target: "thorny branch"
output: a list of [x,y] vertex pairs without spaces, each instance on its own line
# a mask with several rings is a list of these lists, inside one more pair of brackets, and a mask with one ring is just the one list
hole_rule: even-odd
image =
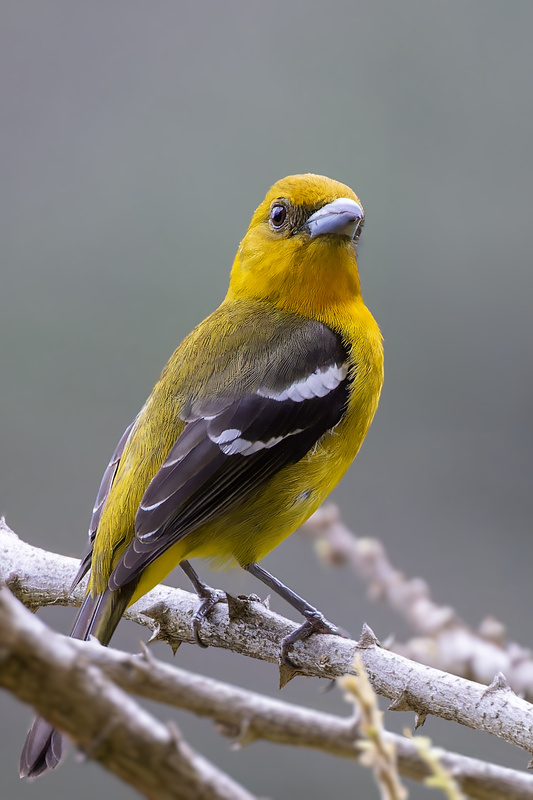
[[[220,793],[206,794],[206,798],[225,798],[224,786],[231,786],[233,800],[251,800],[251,796],[204,762],[196,754],[192,754],[194,770],[188,764],[190,750],[172,729],[168,730],[126,697],[124,691],[212,718],[222,734],[232,737],[235,747],[242,747],[260,739],[282,744],[315,749],[336,756],[364,761],[369,751],[360,713],[344,718],[276,700],[159,662],[145,649],[141,655],[131,655],[89,642],[72,640],[50,631],[37,617],[31,615],[5,590],[0,592],[0,682],[71,735],[81,749],[119,774],[130,771],[132,754],[135,762],[129,781],[147,780],[145,773],[158,768],[158,783],[146,797],[190,798],[188,794],[172,794],[180,790],[172,783],[177,777],[171,772],[175,746],[186,767],[198,781],[209,778]],[[533,776],[431,747],[430,751],[468,796],[482,800],[525,800],[533,794]],[[419,782],[432,774],[427,758],[420,754],[417,740],[383,732],[383,746],[394,751],[400,773]],[[143,759],[135,755],[142,747]],[[96,717],[91,714],[96,701]],[[160,759],[166,763],[161,772]],[[128,753],[117,752],[127,747]],[[149,739],[152,730],[155,741]],[[145,750],[147,735],[149,747]]]
[[[359,653],[374,690],[392,700],[391,710],[414,710],[420,721],[428,714],[434,714],[499,736],[529,751],[533,750],[533,708],[509,689],[503,676],[498,676],[488,688],[410,661],[381,647],[370,630],[365,627],[360,642],[320,635],[297,645],[292,655],[300,674],[332,678],[352,672],[355,651]],[[5,524],[0,527],[0,583],[4,583],[31,608],[51,604],[80,604],[85,589],[82,585],[71,597],[69,587],[78,565],[76,560],[46,552],[23,543]],[[225,647],[252,657],[277,662],[280,639],[294,628],[295,624],[271,612],[261,603],[230,598],[229,607],[224,604],[217,606],[202,631],[202,638],[209,645]],[[155,638],[167,640],[174,648],[182,641],[194,642],[191,618],[198,605],[197,597],[179,590],[161,586],[146,595],[126,615],[153,630]],[[470,796],[484,798],[533,796],[533,780],[531,776],[484,764],[465,779],[473,786],[467,790]],[[408,740],[396,736],[400,769],[419,779],[427,774],[427,766],[407,769],[403,757]],[[441,759],[452,759],[451,770],[461,772],[456,759],[463,759],[462,764],[477,763],[463,757],[444,753]],[[352,720],[350,746],[352,758],[356,739]],[[87,648],[92,645],[68,641],[68,646]],[[502,794],[497,782],[502,780],[506,788]],[[96,647],[100,654],[113,652]]]
[[210,800],[258,800],[196,752],[184,741],[176,727],[162,723],[143,709],[112,681],[91,661],[89,648],[105,650],[97,645],[87,643],[79,649],[74,641],[51,631],[39,620],[31,614],[5,588],[0,591],[0,685],[9,690],[21,700],[30,703],[57,728],[70,736],[87,756],[93,758],[150,800],[196,800],[200,797]]
[[390,648],[405,657],[432,667],[482,683],[489,684],[497,673],[502,672],[514,692],[533,702],[533,656],[531,651],[516,643],[506,642],[504,625],[491,617],[483,620],[477,632],[472,630],[451,607],[438,605],[433,600],[427,583],[422,578],[408,578],[391,564],[382,543],[374,539],[358,537],[344,525],[335,506],[330,504],[319,509],[300,529],[302,534],[315,540],[319,555],[329,563],[349,565],[361,580],[368,585],[371,598],[383,600],[396,612],[400,613],[417,636],[406,643],[394,643]]

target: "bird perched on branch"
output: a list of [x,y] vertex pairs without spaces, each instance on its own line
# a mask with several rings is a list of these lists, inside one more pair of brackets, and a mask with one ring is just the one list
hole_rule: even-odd
[[[254,214],[234,260],[228,292],[220,307],[191,332],[172,355],[144,407],[124,433],[103,476],[92,517],[88,552],[82,562],[77,581],[90,569],[88,591],[70,635],[84,640],[93,635],[107,645],[126,607],[154,587],[178,564],[185,570],[202,600],[195,622],[196,638],[201,641],[201,622],[221,596],[201,581],[188,560],[199,557],[242,566],[283,597],[306,617],[302,625],[282,641],[282,662],[292,644],[312,633],[334,633],[338,630],[313,607],[257,564],[316,510],[347,470],[361,446],[377,407],[383,379],[383,351],[379,328],[362,300],[355,248],[364,220],[363,207],[351,188],[322,176],[307,174],[288,177],[274,184]],[[33,777],[57,765],[61,754],[61,735],[45,720],[37,717],[25,743],[20,766],[21,776]]]

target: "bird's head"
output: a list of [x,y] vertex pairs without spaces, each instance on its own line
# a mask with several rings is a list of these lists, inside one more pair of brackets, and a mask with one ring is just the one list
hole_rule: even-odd
[[364,211],[359,199],[349,187],[324,176],[305,174],[286,177],[273,185],[254,214],[247,232],[240,245],[232,270],[228,298],[263,300],[285,309],[316,317],[320,309],[351,302],[360,295],[355,248],[364,220]]

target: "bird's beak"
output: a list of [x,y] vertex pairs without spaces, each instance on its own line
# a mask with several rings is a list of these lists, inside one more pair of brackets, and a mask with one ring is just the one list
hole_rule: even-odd
[[352,239],[357,235],[364,220],[364,211],[358,203],[349,198],[339,198],[324,206],[310,216],[305,224],[305,228],[312,238],[323,235],[331,235],[346,236]]

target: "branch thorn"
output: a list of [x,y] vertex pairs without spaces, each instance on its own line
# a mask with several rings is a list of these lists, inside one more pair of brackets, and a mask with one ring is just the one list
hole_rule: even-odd
[[489,686],[484,691],[482,696],[483,698],[490,694],[498,692],[513,692],[504,674],[500,670],[495,676],[493,680]]
[[423,712],[419,712],[415,713],[415,731],[417,730],[423,726],[427,717],[427,713]]
[[293,667],[283,663],[279,668],[279,689],[283,689],[292,679],[298,675],[304,674],[299,670]]
[[371,628],[364,622],[362,629],[360,638],[357,643],[357,649],[370,649],[377,646],[380,646],[380,642]]
[[[397,711],[414,711],[413,704],[409,701],[409,693],[405,688],[396,699],[388,706],[388,710]],[[424,713],[422,712],[416,712],[419,713]]]

